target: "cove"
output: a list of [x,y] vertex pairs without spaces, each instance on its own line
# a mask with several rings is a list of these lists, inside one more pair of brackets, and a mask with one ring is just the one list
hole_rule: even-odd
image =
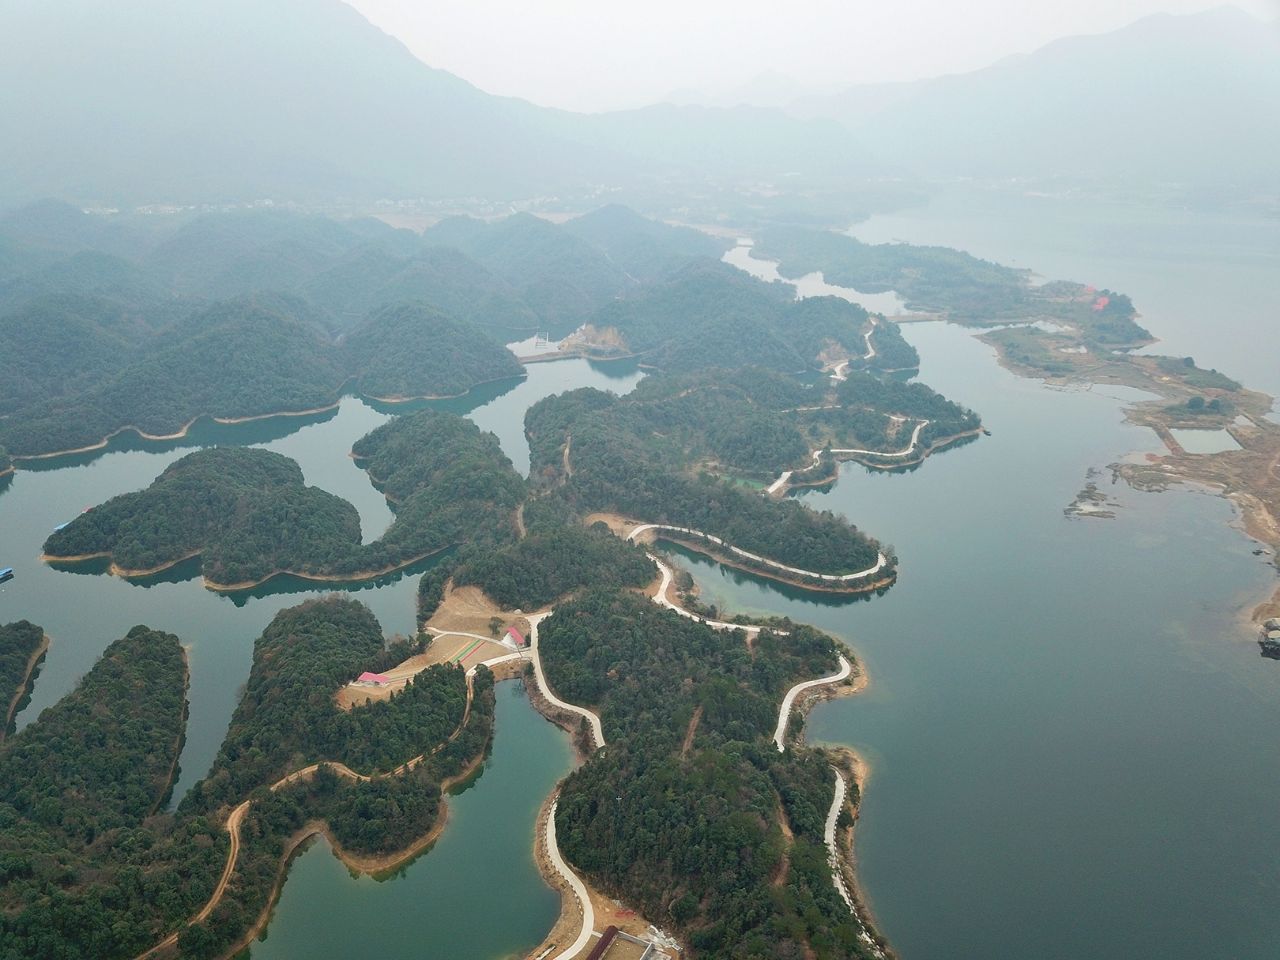
[[517,956],[537,945],[559,915],[560,896],[543,882],[533,858],[534,821],[542,802],[573,763],[567,736],[535,712],[519,680],[497,684],[494,749],[478,776],[460,792],[447,798],[449,824],[432,849],[386,878],[354,877],[322,840],[313,843],[295,861],[264,938],[249,948],[253,960],[303,960],[324,956],[376,956],[385,960],[486,960]]

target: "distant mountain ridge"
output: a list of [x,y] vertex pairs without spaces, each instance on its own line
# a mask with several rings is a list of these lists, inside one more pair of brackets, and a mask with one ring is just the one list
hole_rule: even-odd
[[797,100],[788,108],[799,117],[838,119],[889,163],[929,176],[998,178],[1031,177],[1085,178],[1275,188],[1280,161],[1280,23],[1265,23],[1236,8],[1222,7],[1193,15],[1154,15],[1107,34],[1062,38],[1028,55],[1007,58],[983,70],[906,83],[858,85],[835,95]]
[[451,73],[431,68],[339,0],[121,0],[13,0],[0,7],[0,208],[50,195],[80,204],[219,203],[271,198],[309,204],[400,198],[515,198],[541,196],[676,175],[738,173],[767,174],[822,167],[857,167],[864,156],[846,130],[832,121],[796,119],[778,111],[660,107],[594,116],[567,113],[485,93]]

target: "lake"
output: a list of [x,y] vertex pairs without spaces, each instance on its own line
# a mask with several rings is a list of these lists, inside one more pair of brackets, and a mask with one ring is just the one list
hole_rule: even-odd
[[[981,413],[993,436],[932,457],[917,470],[893,475],[844,464],[834,488],[801,495],[814,508],[837,510],[898,549],[901,579],[883,598],[839,602],[768,584],[693,556],[685,558],[708,597],[733,609],[787,614],[832,631],[852,644],[872,676],[866,694],[818,706],[806,726],[811,741],[851,743],[869,759],[872,771],[858,830],[859,875],[876,920],[904,960],[1157,957],[1271,959],[1280,943],[1280,824],[1273,812],[1280,789],[1280,671],[1263,659],[1238,613],[1274,587],[1275,572],[1229,524],[1232,508],[1219,498],[1189,493],[1141,494],[1100,481],[1116,508],[1116,519],[1068,519],[1062,512],[1086,481],[1086,471],[1152,445],[1150,432],[1123,423],[1117,388],[1055,390],[999,369],[990,349],[957,327],[925,322],[902,328],[922,356],[921,379]],[[109,642],[138,622],[177,633],[192,649],[191,723],[182,760],[181,791],[207,771],[247,676],[253,640],[277,610],[300,601],[315,586],[284,581],[249,595],[224,598],[173,576],[141,587],[111,577],[54,571],[36,561],[47,533],[87,506],[144,485],[193,444],[251,442],[298,458],[309,481],[356,503],[367,539],[386,526],[391,514],[347,455],[352,442],[398,410],[347,398],[336,412],[301,421],[197,427],[182,446],[123,441],[107,452],[20,471],[0,492],[0,564],[17,567],[18,578],[0,589],[0,619],[28,618],[45,626],[55,642],[21,725],[69,690]],[[296,861],[259,957],[298,958],[341,952],[490,959],[517,953],[554,917],[554,895],[528,874],[532,810],[570,763],[564,737],[534,717],[515,684],[500,685],[494,755],[478,782],[451,802],[452,821],[434,850],[388,882],[355,879],[318,843]],[[1253,386],[1279,390],[1272,358],[1219,334],[1197,334],[1193,305],[1163,321],[1174,295],[1149,289],[1159,278],[1186,291],[1198,276],[1228,305],[1239,290],[1241,309],[1222,314],[1239,323],[1278,275],[1267,252],[1229,240],[1229,224],[1175,230],[1151,255],[1111,258],[1100,224],[1029,222],[941,206],[858,226],[858,237],[950,243],[1025,266],[1129,292],[1155,334]],[[529,380],[486,386],[466,399],[438,402],[495,431],[519,469],[528,469],[522,411],[542,395],[588,385],[625,391],[639,378],[634,368],[576,361],[529,366]],[[416,577],[412,572],[359,590],[389,632],[413,630]],[[1260,242],[1272,235],[1255,223],[1248,236]]]
[[[103,451],[33,462],[0,485],[0,566],[14,566],[16,578],[0,587],[0,623],[24,618],[41,625],[53,641],[28,705],[16,719],[19,729],[60,698],[91,668],[107,645],[138,623],[177,634],[188,649],[191,669],[189,723],[173,802],[208,772],[249,673],[253,642],[277,612],[314,595],[343,589],[369,605],[387,633],[412,634],[416,629],[417,578],[431,561],[367,584],[345,586],[277,578],[258,589],[228,596],[206,591],[198,577],[198,560],[137,584],[99,573],[103,564],[58,571],[39,561],[42,544],[54,527],[112,496],[146,487],[165,467],[194,448],[219,444],[256,445],[297,459],[308,483],[350,500],[359,510],[364,540],[376,539],[393,519],[385,501],[348,455],[353,443],[393,415],[428,404],[374,405],[346,396],[335,411],[309,417],[283,417],[232,425],[200,421],[182,441],[148,443],[134,436],[119,438]],[[627,392],[642,374],[628,361],[599,364],[576,359],[529,366],[528,379],[486,385],[466,397],[429,404],[467,415],[497,435],[518,469],[527,474],[529,453],[523,430],[524,411],[541,397],[584,386]]]
[[[732,610],[789,614],[847,638],[870,670],[869,692],[816,707],[806,728],[811,741],[853,744],[872,768],[857,839],[860,881],[882,931],[902,957],[917,960],[957,958],[1272,958],[1280,945],[1280,914],[1271,906],[1280,883],[1280,824],[1273,815],[1280,784],[1280,670],[1259,656],[1255,633],[1239,615],[1275,587],[1275,569],[1232,527],[1233,509],[1223,499],[1185,492],[1142,494],[1106,482],[1105,465],[1152,444],[1149,431],[1123,423],[1117,387],[1057,389],[1017,377],[995,364],[993,351],[956,326],[925,322],[902,328],[921,355],[921,380],[981,413],[993,436],[931,458],[920,469],[896,476],[845,463],[834,488],[800,495],[813,508],[835,510],[898,548],[901,580],[884,598],[840,603],[785,589],[684,553],[708,599]],[[1274,362],[1238,331],[1262,329],[1251,307],[1277,295],[1276,245],[1256,251],[1217,220],[1120,218],[1119,233],[1149,241],[1128,259],[1112,257],[1107,222],[1069,219],[1065,229],[1031,202],[1025,218],[946,200],[939,206],[859,224],[852,232],[862,240],[940,243],[1131,293],[1154,333],[1255,386],[1276,390]],[[1116,520],[1063,516],[1091,467],[1104,469],[1101,487],[1118,504]],[[1236,326],[1234,336],[1220,336],[1195,309],[1213,295]],[[1246,236],[1263,243],[1280,225],[1255,224]],[[1159,287],[1162,281],[1183,293],[1204,282],[1187,304]]]

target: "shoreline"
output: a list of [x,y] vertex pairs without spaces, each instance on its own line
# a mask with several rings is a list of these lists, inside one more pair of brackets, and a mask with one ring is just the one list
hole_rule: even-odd
[[39,664],[49,650],[51,643],[51,638],[46,634],[42,634],[42,639],[40,644],[28,659],[27,666],[22,679],[16,689],[7,709],[3,725],[0,728],[0,745],[7,739],[9,726],[14,720],[18,712],[18,706],[34,687],[35,674]]
[[[389,405],[395,405],[420,401],[434,401],[458,399],[466,396],[479,387],[508,380],[526,380],[528,376],[527,370],[500,377],[496,377],[476,382],[466,390],[460,393],[444,395],[423,395],[384,397],[362,392],[354,395],[362,399]],[[516,358],[518,362],[522,362],[520,358]]]
[[[854,915],[867,934],[887,959],[896,957],[872,911],[859,879],[856,851],[856,824],[860,817],[862,801],[872,774],[872,766],[863,754],[851,745],[842,743],[818,746],[808,744],[808,723],[804,722],[794,740],[795,745],[833,753],[838,762],[831,763],[837,772],[843,772],[856,787],[858,799],[853,803],[846,794],[845,804],[851,811],[853,824],[841,830],[837,827],[837,865],[853,903]],[[793,711],[798,712],[807,720],[811,711],[822,703],[860,695],[870,688],[871,679],[861,656],[849,644],[841,642],[851,656],[855,673],[845,682],[812,688],[793,703]]]
[[100,440],[90,445],[36,454],[11,454],[11,459],[16,462],[25,461],[37,461],[75,455],[105,449],[113,439],[125,433],[132,432],[145,442],[161,442],[182,439],[188,436],[191,428],[199,421],[206,418],[219,425],[234,425],[268,419],[307,416],[328,412],[337,408],[343,397],[331,403],[325,406],[305,410],[283,411],[232,418],[223,418],[208,414],[200,414],[190,420],[175,433],[159,435],[150,434],[133,424],[123,426],[106,435]]
[[693,552],[701,554],[724,566],[731,567],[767,580],[808,591],[851,596],[874,592],[893,584],[897,578],[896,570],[888,576],[856,586],[838,587],[812,584],[787,578],[779,574],[770,573],[742,562],[732,560],[700,543],[685,540],[664,533],[654,537],[654,540],[666,540],[684,547]]
[[[257,588],[279,577],[287,576],[318,583],[357,583],[375,579],[392,574],[412,566],[448,549],[446,546],[378,570],[357,572],[350,574],[320,574],[277,569],[259,579],[231,584],[224,584],[213,581],[201,574],[204,589],[219,593],[234,593]],[[112,561],[108,573],[126,580],[139,579],[157,575],[202,554],[204,550],[195,550],[179,558],[149,569],[137,570],[121,567]],[[40,559],[43,563],[58,564],[77,564],[102,559],[110,559],[113,554],[109,551],[90,554],[65,556],[41,554]]]
[[[1272,551],[1274,574],[1280,578],[1280,564],[1273,557],[1280,555],[1280,427],[1250,409],[1274,404],[1274,397],[1242,387],[1236,393],[1249,405],[1236,411],[1250,422],[1244,428],[1232,422],[1224,425],[1240,448],[1211,454],[1188,454],[1170,440],[1161,407],[1182,398],[1184,393],[1199,393],[1167,377],[1156,377],[1144,364],[1126,356],[1116,357],[1102,364],[1056,376],[1010,358],[1000,343],[979,336],[994,352],[997,364],[1016,376],[1059,388],[1079,385],[1114,384],[1154,394],[1153,400],[1116,400],[1125,422],[1152,430],[1166,447],[1166,454],[1149,453],[1144,462],[1115,462],[1110,465],[1114,475],[1123,478],[1130,488],[1147,493],[1162,492],[1174,484],[1222,498],[1232,505],[1233,517],[1227,524]],[[1240,603],[1239,616],[1247,616],[1254,630],[1269,616],[1280,615],[1280,583],[1267,588],[1267,595]],[[1221,425],[1212,419],[1200,429],[1214,429]],[[1142,451],[1129,450],[1122,458]]]
[[115,437],[131,432],[145,442],[162,442],[182,439],[188,436],[192,427],[203,418],[219,425],[231,426],[271,419],[304,417],[326,413],[337,409],[347,397],[392,405],[420,400],[428,401],[458,399],[466,396],[477,388],[506,380],[527,379],[527,371],[477,382],[463,393],[446,395],[397,398],[384,398],[357,392],[347,392],[343,383],[343,392],[332,402],[316,407],[298,410],[285,410],[235,417],[222,417],[208,413],[198,414],[172,434],[150,434],[133,424],[124,425],[110,432],[94,443],[78,447],[33,454],[9,454],[14,464],[8,471],[0,471],[0,478],[16,470],[16,465],[21,462],[53,459],[104,450]]

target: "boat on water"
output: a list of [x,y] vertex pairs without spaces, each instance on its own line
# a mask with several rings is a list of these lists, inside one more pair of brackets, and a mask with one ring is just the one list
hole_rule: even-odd
[[4,568],[0,568],[0,583],[6,582],[14,578],[14,572],[12,567],[6,567]]

